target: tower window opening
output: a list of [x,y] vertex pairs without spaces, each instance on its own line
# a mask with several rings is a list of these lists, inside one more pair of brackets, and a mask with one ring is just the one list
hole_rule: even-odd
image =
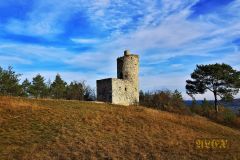
[[127,91],[127,88],[125,86],[125,91]]
[[124,73],[120,72],[119,77],[121,80],[123,78],[123,74]]

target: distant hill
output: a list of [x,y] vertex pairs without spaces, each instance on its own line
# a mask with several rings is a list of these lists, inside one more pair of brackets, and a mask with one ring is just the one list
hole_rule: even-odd
[[[0,97],[0,159],[27,159],[39,160],[52,159],[56,160],[65,159],[97,159],[168,159],[172,160],[179,159],[240,159],[240,131],[236,129],[230,128],[213,122],[205,118],[198,116],[187,116],[170,113],[142,107],[131,106],[127,107],[101,103],[58,100],[45,100],[23,99]],[[199,138],[220,138],[227,139],[231,144],[230,149],[226,150],[201,150],[197,149],[195,140]]]
[[[240,99],[235,99],[231,102],[219,101],[219,105],[220,104],[224,106],[229,108],[238,113],[240,109]],[[185,103],[187,106],[191,106],[192,102],[191,100],[186,100]],[[196,100],[196,103],[200,105],[201,103],[202,105],[202,100]],[[208,101],[213,104],[214,104],[214,101],[210,100],[212,101]]]
[[228,102],[220,101],[220,105],[221,104],[234,110],[234,111],[239,112],[240,110],[240,99],[235,99],[231,102]]

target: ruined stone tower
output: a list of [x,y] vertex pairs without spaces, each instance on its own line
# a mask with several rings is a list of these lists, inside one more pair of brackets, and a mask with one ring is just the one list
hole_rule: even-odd
[[139,84],[138,80],[139,64],[139,56],[137,55],[132,54],[131,55],[128,50],[124,51],[124,55],[125,56],[117,58],[117,78],[110,78],[99,80],[97,80],[97,100],[100,101],[109,102],[115,104],[129,105],[138,103],[139,101],[139,89],[138,84]]

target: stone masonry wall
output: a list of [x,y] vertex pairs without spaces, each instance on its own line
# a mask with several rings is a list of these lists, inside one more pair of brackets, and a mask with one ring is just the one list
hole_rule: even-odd
[[112,104],[112,79],[110,78],[107,79],[97,80],[97,99],[98,101],[111,102]]
[[138,103],[139,100],[139,96],[136,92],[135,88],[133,86],[132,88],[132,83],[130,81],[121,79],[113,79],[112,82],[112,103],[115,104],[129,105]]

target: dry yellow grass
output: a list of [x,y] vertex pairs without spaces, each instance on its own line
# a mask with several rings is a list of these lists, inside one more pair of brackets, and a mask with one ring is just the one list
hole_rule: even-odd
[[[130,107],[74,101],[56,100],[39,100],[16,98],[0,97],[0,160],[17,159],[36,160],[40,159],[44,160],[51,159],[116,159],[240,159],[240,131],[235,129],[214,123],[205,118],[198,116],[186,116],[169,113],[141,107],[130,106]],[[231,143],[231,149],[224,151],[215,151],[205,150],[201,151],[196,149],[194,140],[198,138],[227,138]]]

